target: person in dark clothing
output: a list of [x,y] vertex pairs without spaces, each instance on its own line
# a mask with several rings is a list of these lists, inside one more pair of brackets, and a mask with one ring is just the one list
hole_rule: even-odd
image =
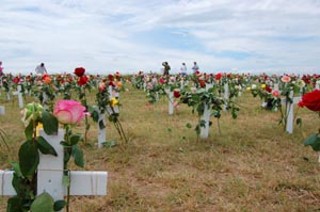
[[163,69],[163,75],[169,75],[169,70],[170,72],[171,68],[168,63],[169,62],[164,62],[162,63]]

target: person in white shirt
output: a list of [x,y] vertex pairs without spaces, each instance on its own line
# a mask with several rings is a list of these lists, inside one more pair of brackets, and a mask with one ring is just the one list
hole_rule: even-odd
[[36,74],[41,75],[43,75],[45,72],[47,75],[47,71],[45,67],[44,63],[42,63],[36,67],[35,70]]
[[193,73],[194,75],[198,70],[199,72],[199,65],[198,67],[197,62],[194,62],[194,66],[192,67]]
[[187,68],[185,63],[183,61],[181,68],[180,69],[180,73],[182,76],[186,76],[187,74]]

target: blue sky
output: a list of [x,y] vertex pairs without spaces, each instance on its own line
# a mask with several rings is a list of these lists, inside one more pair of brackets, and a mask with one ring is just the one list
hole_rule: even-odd
[[120,1],[102,0],[2,0],[0,10],[0,59],[3,63],[5,72],[20,73],[26,73],[34,71],[35,66],[44,61],[49,73],[72,72],[75,67],[83,66],[91,73],[112,73],[119,70],[124,73],[134,73],[140,70],[160,72],[162,61],[168,61],[172,68],[172,72],[178,72],[182,62],[186,63],[190,73],[193,61],[197,61],[201,71],[210,72],[226,71],[249,72],[320,72],[320,0],[256,0],[164,0],[160,1],[150,0],[124,0]]

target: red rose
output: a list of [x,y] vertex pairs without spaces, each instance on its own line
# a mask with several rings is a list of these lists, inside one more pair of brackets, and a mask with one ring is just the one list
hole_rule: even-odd
[[46,84],[50,84],[52,80],[50,76],[46,74],[45,73],[42,77],[42,81]]
[[159,81],[160,84],[165,84],[165,80],[162,78],[160,78]]
[[108,76],[108,80],[110,81],[114,81],[114,76],[110,74]]
[[77,67],[76,69],[75,67],[74,74],[77,75],[78,77],[82,77],[83,76],[85,72],[85,68],[81,67]]
[[18,76],[16,77],[12,80],[15,84],[19,84],[20,80],[20,78]]
[[265,88],[266,91],[270,93],[272,92],[272,91],[271,87],[267,85]]
[[77,82],[79,86],[82,86],[87,84],[89,80],[89,78],[85,75],[84,75],[80,77],[79,78]]
[[114,87],[115,87],[115,83],[113,81],[109,81],[108,85]]
[[175,98],[179,98],[181,95],[179,90],[175,90],[174,89],[173,94]]
[[206,86],[206,82],[203,80],[199,80],[199,83],[201,88],[205,88]]
[[314,90],[314,91],[307,93],[302,96],[302,99],[298,104],[299,107],[306,107],[310,110],[320,112],[320,90]]
[[222,73],[217,73],[215,76],[215,80],[219,81],[222,77]]

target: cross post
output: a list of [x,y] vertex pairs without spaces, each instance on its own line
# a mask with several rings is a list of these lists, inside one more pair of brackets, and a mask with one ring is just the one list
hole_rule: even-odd
[[[58,155],[57,157],[50,155],[44,155],[40,152],[40,162],[38,166],[37,175],[37,196],[44,192],[48,193],[53,197],[54,201],[58,200],[62,200],[67,194],[67,189],[63,183],[64,172],[63,167],[63,158],[64,154],[63,147],[60,143],[63,139],[65,131],[60,128],[57,135],[48,135],[41,131],[40,133],[56,151]],[[107,195],[107,179],[108,173],[103,171],[69,171],[70,179],[70,195]],[[0,196],[12,196],[16,194],[16,193],[12,185],[13,171],[0,170]]]

